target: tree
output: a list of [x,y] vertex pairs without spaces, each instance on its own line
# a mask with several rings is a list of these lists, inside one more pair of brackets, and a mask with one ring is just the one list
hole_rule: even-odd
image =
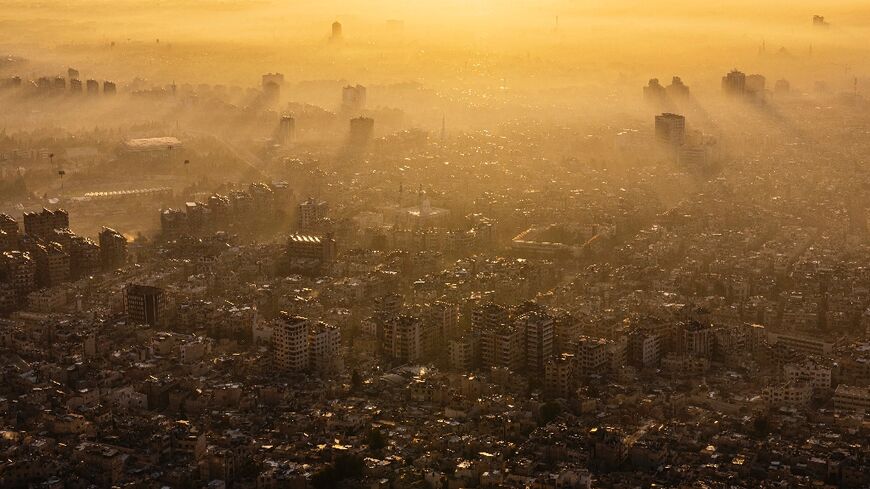
[[324,489],[333,488],[337,486],[340,481],[347,479],[360,479],[364,474],[365,464],[363,459],[358,455],[342,453],[336,456],[332,465],[325,467],[313,475],[312,480],[312,485],[317,489]]
[[315,489],[326,489],[334,487],[338,481],[335,469],[331,466],[328,466],[315,473],[312,478],[312,484]]
[[339,480],[350,479],[359,479],[364,475],[365,465],[364,461],[360,456],[353,454],[341,454],[336,456],[334,463],[335,470],[339,479]]
[[382,431],[378,428],[374,428],[369,430],[366,436],[366,444],[371,450],[376,451],[383,449],[387,446],[387,440],[385,436]]
[[539,422],[540,425],[543,426],[549,423],[555,419],[562,411],[562,406],[557,402],[552,400],[543,404],[541,408]]
[[766,437],[769,433],[770,426],[769,425],[769,419],[765,416],[759,416],[754,419],[753,424],[754,433],[757,437],[762,438]]
[[361,376],[358,371],[354,368],[351,375],[351,387],[353,391],[357,391],[362,388],[363,382]]

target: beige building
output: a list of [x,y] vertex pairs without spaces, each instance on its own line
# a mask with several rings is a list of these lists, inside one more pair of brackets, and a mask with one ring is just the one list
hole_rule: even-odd
[[807,383],[814,389],[830,389],[832,382],[832,373],[831,368],[811,361],[806,361],[801,363],[786,364],[783,368],[783,373],[787,382],[803,382]]
[[810,384],[802,382],[785,382],[787,383],[768,386],[763,390],[762,397],[767,405],[772,406],[803,407],[809,404],[812,397],[813,388]]
[[833,400],[834,408],[836,409],[860,412],[870,412],[870,387],[865,387],[849,386],[841,384],[836,389],[834,393]]

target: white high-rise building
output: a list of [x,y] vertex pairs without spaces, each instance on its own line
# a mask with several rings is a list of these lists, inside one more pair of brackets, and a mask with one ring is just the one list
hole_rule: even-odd
[[522,315],[515,322],[518,328],[523,331],[526,366],[528,373],[544,374],[545,367],[554,355],[553,345],[554,341],[554,321],[550,315],[533,311]]
[[311,322],[306,318],[299,316],[293,316],[283,312],[275,327],[273,333],[274,363],[277,370],[284,372],[301,372],[307,370],[309,364],[308,347],[308,329]]
[[417,362],[423,356],[423,322],[418,316],[400,315],[388,320],[384,325],[382,348],[384,353],[398,361],[405,363]]
[[686,136],[686,124],[685,117],[681,115],[670,113],[664,113],[655,117],[655,134],[658,141],[666,145],[674,148],[678,148],[684,143]]
[[340,328],[319,321],[315,321],[299,316],[282,313],[273,328],[272,337],[275,369],[282,372],[311,372],[317,374],[328,374],[341,369],[342,365],[340,352],[341,342]]
[[313,371],[319,373],[330,373],[339,370],[341,367],[340,349],[341,345],[341,335],[340,330],[337,326],[331,325],[321,322],[313,322],[309,325],[308,332],[308,346],[309,368]]
[[470,335],[448,341],[448,354],[449,364],[452,369],[462,372],[466,372],[472,370],[474,366],[474,338]]
[[662,341],[661,336],[656,334],[638,331],[631,334],[628,341],[629,355],[631,363],[636,366],[646,368],[656,366],[660,360],[662,348]]
[[515,325],[503,324],[497,327],[485,329],[475,333],[479,335],[481,362],[481,366],[485,368],[495,367],[516,370],[520,369],[524,363],[524,331]]
[[608,341],[603,338],[594,338],[585,336],[581,336],[578,341],[575,358],[578,374],[585,376],[588,375],[599,375],[604,373],[608,367]]
[[342,110],[347,113],[351,113],[356,114],[362,112],[365,108],[366,104],[367,92],[366,87],[358,84],[354,86],[349,85],[344,87],[342,91]]
[[323,201],[319,201],[313,198],[309,198],[298,205],[297,213],[298,226],[300,230],[305,230],[314,228],[319,221],[327,217],[329,205]]
[[459,310],[456,304],[440,301],[436,301],[427,306],[425,313],[426,315],[426,328],[424,332],[424,347],[429,354],[435,354],[443,349],[447,344],[448,339],[453,337],[456,332],[459,316]]
[[692,322],[683,325],[681,332],[681,343],[680,341],[681,352],[688,356],[692,356],[704,358],[710,358],[714,344],[715,336],[712,328],[708,325]]

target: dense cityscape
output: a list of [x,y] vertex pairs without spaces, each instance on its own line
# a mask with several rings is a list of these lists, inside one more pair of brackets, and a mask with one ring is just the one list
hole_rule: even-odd
[[[493,75],[503,63],[548,78],[557,69],[530,55],[465,65],[451,82],[399,76],[387,52],[381,76],[359,68],[352,79],[315,66],[238,74],[248,82],[166,77],[167,71],[195,48],[162,40],[98,39],[99,58],[157,52],[132,75],[80,55],[84,45],[38,48],[1,37],[0,118],[0,488],[115,488],[306,489],[332,488],[870,488],[870,109],[863,66],[825,57],[839,26],[816,14],[795,26],[822,40],[791,48],[760,41],[741,66],[673,73],[669,65],[623,73],[591,103],[569,87],[543,92]],[[319,25],[318,49],[353,66],[375,57],[380,41],[363,42],[352,17]],[[62,7],[14,4],[22,13],[46,14]],[[379,30],[398,37],[406,22],[389,19]],[[557,17],[553,35],[571,25]]]

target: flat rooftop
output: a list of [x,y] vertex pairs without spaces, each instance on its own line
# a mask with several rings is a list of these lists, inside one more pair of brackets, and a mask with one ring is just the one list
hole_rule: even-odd
[[177,137],[154,137],[152,138],[148,138],[130,139],[124,142],[124,146],[127,151],[135,152],[168,150],[171,148],[180,148],[183,144]]

